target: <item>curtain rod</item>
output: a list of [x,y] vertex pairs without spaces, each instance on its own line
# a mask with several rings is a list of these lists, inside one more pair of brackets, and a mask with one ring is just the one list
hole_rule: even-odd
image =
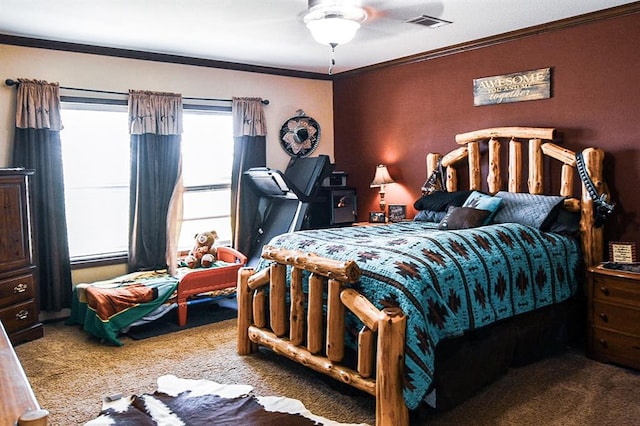
[[[109,91],[94,89],[89,89],[69,87],[60,86],[60,89],[88,92],[108,94],[122,95],[126,96],[129,94],[123,92]],[[197,97],[183,97],[183,99],[188,100],[214,101],[230,102],[233,100],[231,99],[201,98]],[[4,83],[8,86],[18,86],[19,82],[12,79],[6,79]],[[265,105],[269,105],[270,101],[268,99],[264,99],[260,102]]]

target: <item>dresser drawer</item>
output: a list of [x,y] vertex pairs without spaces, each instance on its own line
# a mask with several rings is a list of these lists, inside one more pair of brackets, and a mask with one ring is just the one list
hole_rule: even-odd
[[640,309],[637,309],[597,302],[594,302],[593,307],[592,323],[594,326],[612,329],[625,333],[634,334],[640,338]]
[[638,369],[640,369],[640,338],[617,333],[606,330],[596,328],[592,328],[592,344],[590,348],[592,357],[598,360],[615,362]]
[[3,323],[8,334],[28,327],[38,321],[37,309],[36,308],[35,301],[33,299],[20,303],[6,308],[0,309],[0,320]]
[[0,308],[14,304],[22,301],[31,299],[35,297],[35,280],[33,274],[27,274],[5,279],[0,281]]
[[640,281],[632,281],[617,277],[594,274],[593,279],[593,297],[594,301],[606,301],[634,306],[640,308]]

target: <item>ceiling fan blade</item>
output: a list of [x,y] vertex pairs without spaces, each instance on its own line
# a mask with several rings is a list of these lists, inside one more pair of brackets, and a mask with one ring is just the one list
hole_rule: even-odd
[[441,17],[444,11],[444,5],[443,1],[429,1],[425,2],[407,1],[376,0],[364,2],[364,7],[367,11],[371,22],[379,21],[385,19],[393,20],[403,22],[422,15],[427,15],[435,17]]

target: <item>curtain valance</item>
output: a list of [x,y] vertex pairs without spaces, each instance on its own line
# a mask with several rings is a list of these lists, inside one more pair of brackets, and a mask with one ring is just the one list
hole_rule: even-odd
[[128,105],[129,112],[130,134],[135,135],[149,134],[166,135],[180,135],[183,129],[182,116],[183,105],[182,98],[180,94],[139,91],[130,90]]
[[267,132],[266,125],[266,121],[264,115],[262,100],[261,98],[242,98],[232,97],[233,133],[234,137],[249,136],[266,136]]
[[16,127],[23,129],[31,128],[34,129],[48,129],[54,131],[58,131],[62,130],[62,123],[60,109],[59,84],[38,80],[18,79],[16,118]]

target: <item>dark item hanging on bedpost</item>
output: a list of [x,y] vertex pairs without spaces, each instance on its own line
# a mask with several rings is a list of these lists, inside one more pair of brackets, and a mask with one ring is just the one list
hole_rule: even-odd
[[422,195],[427,195],[437,191],[447,191],[446,186],[446,177],[443,171],[442,161],[442,157],[439,157],[437,161],[437,165],[431,174],[421,188]]
[[584,158],[582,152],[576,152],[576,166],[580,177],[589,195],[594,202],[595,208],[593,212],[594,216],[594,226],[598,228],[602,226],[606,220],[613,212],[616,204],[607,202],[610,195],[603,191],[602,194],[598,195],[598,191],[586,168]]

